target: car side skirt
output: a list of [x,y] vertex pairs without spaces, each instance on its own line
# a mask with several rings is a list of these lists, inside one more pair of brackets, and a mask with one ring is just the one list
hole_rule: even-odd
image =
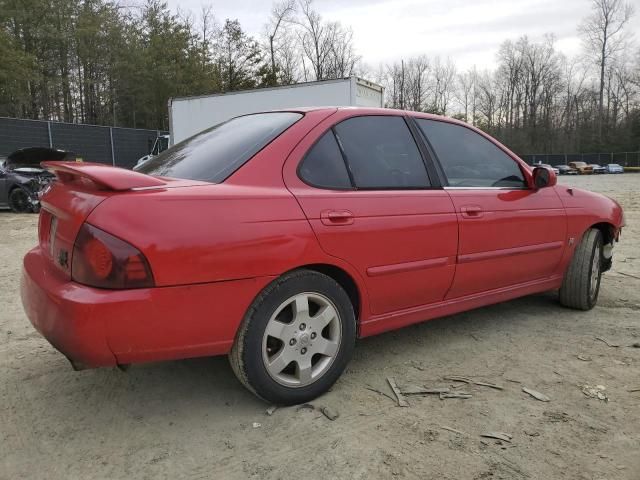
[[360,323],[360,337],[362,338],[382,333],[429,320],[450,315],[532,294],[560,288],[562,281],[562,275],[554,275],[554,276],[521,284],[473,294],[466,296],[426,305],[374,316]]

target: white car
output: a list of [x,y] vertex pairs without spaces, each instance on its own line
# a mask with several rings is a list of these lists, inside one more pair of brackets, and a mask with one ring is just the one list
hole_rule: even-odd
[[550,168],[558,175],[560,174],[560,170],[559,169],[548,164],[539,163],[534,165],[535,166],[545,167]]

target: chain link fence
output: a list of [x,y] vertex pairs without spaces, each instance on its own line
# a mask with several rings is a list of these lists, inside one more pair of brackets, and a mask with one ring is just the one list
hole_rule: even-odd
[[16,150],[27,147],[49,147],[73,152],[79,157],[86,161],[104,163],[126,168],[132,168],[139,158],[149,153],[157,137],[168,132],[156,130],[124,128],[34,120],[30,120],[0,117],[0,156],[6,156]]
[[520,156],[530,165],[541,163],[552,165],[557,165],[568,164],[569,162],[580,161],[590,164],[595,164],[604,165],[612,163],[618,164],[624,167],[640,167],[640,152],[617,152],[615,153],[595,153],[573,154],[532,154]]

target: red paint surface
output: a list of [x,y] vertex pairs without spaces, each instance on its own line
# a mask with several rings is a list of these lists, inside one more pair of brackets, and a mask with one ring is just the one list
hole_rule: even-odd
[[[363,336],[557,287],[583,233],[594,224],[605,223],[617,231],[623,222],[619,204],[601,195],[561,186],[522,190],[443,189],[391,191],[326,191],[309,186],[299,179],[295,170],[307,151],[326,130],[345,118],[367,114],[433,116],[388,110],[326,108],[306,111],[305,116],[221,184],[150,177],[102,165],[47,165],[61,176],[42,200],[38,246],[25,256],[21,293],[26,313],[38,331],[69,358],[88,367],[228,353],[238,327],[251,302],[270,281],[288,271],[306,266],[326,265],[341,270],[353,280],[359,293],[359,334]],[[125,290],[96,289],[72,282],[70,272],[74,240],[85,221],[136,247],[148,259],[156,286],[152,288]],[[499,145],[519,163],[532,187],[531,169],[505,148]]]

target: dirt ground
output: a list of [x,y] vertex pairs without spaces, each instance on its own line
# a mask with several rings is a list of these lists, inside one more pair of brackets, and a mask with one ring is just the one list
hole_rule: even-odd
[[[640,349],[630,346],[640,340],[640,175],[629,175],[561,178],[562,182],[602,192],[618,199],[625,209],[627,226],[614,254],[614,268],[604,276],[598,307],[587,313],[560,308],[554,291],[432,321],[359,342],[349,368],[330,392],[312,403],[316,407],[329,406],[340,414],[334,422],[311,408],[285,408],[267,416],[266,405],[247,392],[234,377],[225,358],[200,359],[134,366],[126,374],[111,368],[73,373],[65,358],[34,331],[23,312],[18,293],[21,256],[36,243],[36,216],[0,212],[0,478],[97,479],[133,478],[314,479],[432,478],[437,479],[640,479],[640,391],[629,392],[640,387]],[[503,390],[474,385],[455,389],[473,394],[469,399],[441,399],[434,395],[409,398],[409,408],[396,407],[385,379],[393,376],[398,383],[437,386],[458,385],[442,377],[460,375],[501,385]],[[582,385],[605,385],[606,401],[584,395]],[[487,432],[505,432],[513,436],[510,443],[480,437]],[[548,395],[551,400],[543,403],[522,392],[523,385]]]

